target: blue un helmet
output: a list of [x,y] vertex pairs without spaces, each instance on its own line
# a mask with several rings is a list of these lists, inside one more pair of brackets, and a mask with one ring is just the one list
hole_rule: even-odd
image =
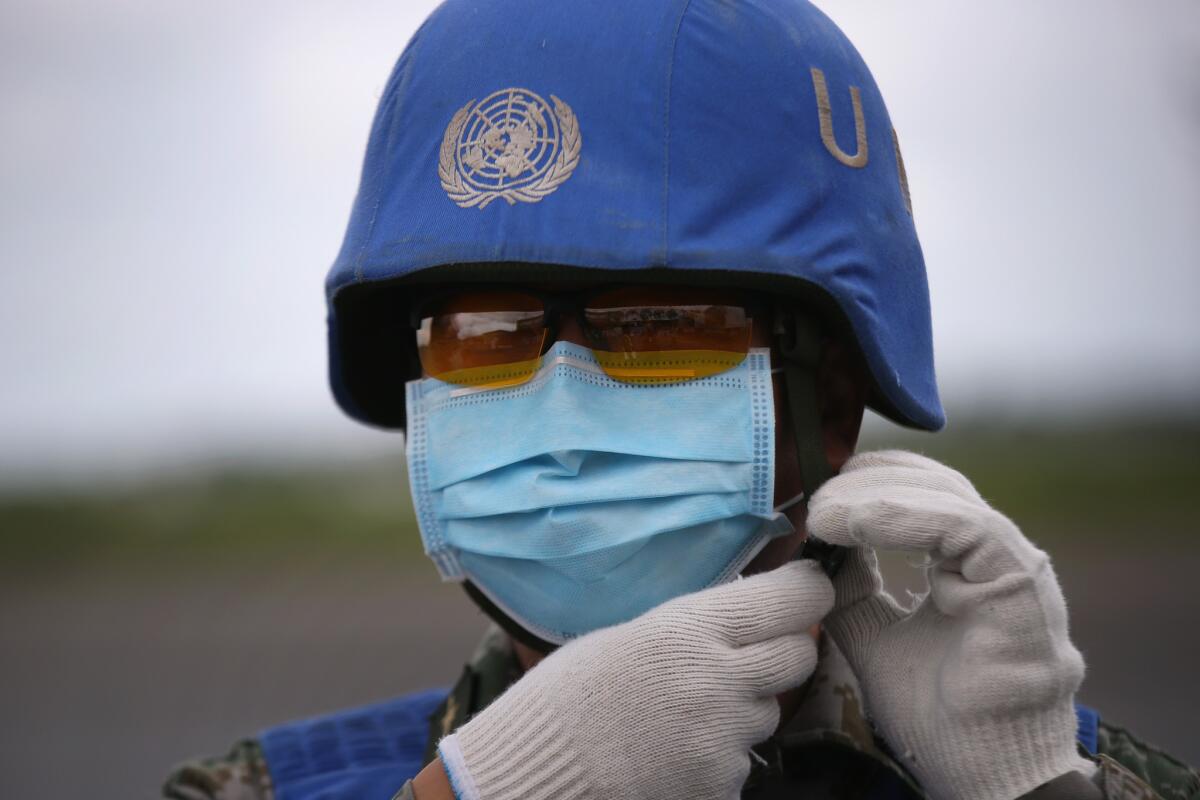
[[[801,0],[447,0],[427,19],[399,58],[380,100],[345,241],[327,279],[331,383],[341,408],[361,421],[387,428],[405,427],[404,383],[421,374],[406,308],[428,286],[460,281],[688,281],[757,288],[813,308],[856,343],[874,381],[870,406],[901,424],[935,431],[944,424],[933,368],[929,301],[923,258],[914,227],[899,147],[880,93],[856,49],[822,12]],[[803,346],[784,353],[802,360]]]

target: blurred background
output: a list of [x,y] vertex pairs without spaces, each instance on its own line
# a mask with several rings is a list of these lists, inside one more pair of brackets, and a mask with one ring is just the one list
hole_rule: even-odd
[[[0,629],[0,768],[6,797],[151,798],[174,761],[216,752],[272,723],[453,681],[485,622],[454,586],[442,586],[422,555],[403,473],[403,437],[360,428],[338,414],[326,387],[323,275],[340,244],[374,107],[395,58],[433,1],[308,2],[0,0]],[[872,418],[863,447],[900,444],[956,465],[1055,558],[1089,670],[1081,699],[1194,765],[1200,758],[1195,729],[1200,598],[1200,161],[1200,7],[1193,0],[1010,2],[824,0],[818,4],[848,32],[877,76],[902,142],[930,275],[939,375],[951,423],[940,435],[913,434]],[[914,577],[900,561],[890,566],[899,586]]]

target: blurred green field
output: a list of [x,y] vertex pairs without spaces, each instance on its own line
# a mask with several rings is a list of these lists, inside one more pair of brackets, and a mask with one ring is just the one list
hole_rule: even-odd
[[[419,558],[421,551],[403,468],[403,456],[399,452],[392,458],[347,466],[210,471],[116,488],[10,492],[0,495],[0,560],[10,567],[49,568],[81,563],[204,565],[277,559],[280,555],[376,559],[405,563]],[[962,470],[994,505],[1016,520],[1033,539],[1051,544],[1060,538],[1118,548],[1123,540],[1136,544],[1200,546],[1200,422],[1187,421],[1149,425],[1109,424],[1065,430],[1010,427],[969,427],[931,436],[892,428],[867,434],[859,450],[896,446],[920,451]]]

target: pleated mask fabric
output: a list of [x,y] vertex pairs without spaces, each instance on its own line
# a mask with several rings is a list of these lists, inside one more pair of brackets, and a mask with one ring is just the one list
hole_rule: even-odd
[[660,386],[619,382],[606,375],[588,348],[561,341],[549,350],[537,375],[525,384],[500,390],[460,386],[429,378],[410,381],[406,388],[410,420],[407,443],[409,478],[424,547],[445,580],[469,580],[510,616],[540,638],[556,643],[635,617],[666,600],[734,578],[769,540],[794,530],[784,515],[773,510],[775,420],[768,349],[753,349],[737,368],[702,379]]

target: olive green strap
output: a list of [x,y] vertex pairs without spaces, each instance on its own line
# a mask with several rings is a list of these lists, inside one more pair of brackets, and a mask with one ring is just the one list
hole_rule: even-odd
[[[822,351],[822,337],[816,325],[809,317],[788,313],[780,330],[780,353],[784,360],[783,366],[787,399],[799,467],[807,501],[834,474],[825,454],[822,433],[823,429],[818,400],[818,372]],[[817,560],[828,575],[834,576],[845,558],[845,550],[809,536],[797,557]]]
[[800,471],[806,496],[810,498],[821,485],[832,475],[824,453],[814,374],[807,368],[789,362],[784,368],[786,391]]
[[809,499],[832,474],[824,451],[821,419],[817,393],[817,376],[822,350],[820,334],[812,320],[793,314],[790,321],[785,327],[780,349],[784,362],[783,368],[786,381],[786,392],[801,475],[806,495]]

